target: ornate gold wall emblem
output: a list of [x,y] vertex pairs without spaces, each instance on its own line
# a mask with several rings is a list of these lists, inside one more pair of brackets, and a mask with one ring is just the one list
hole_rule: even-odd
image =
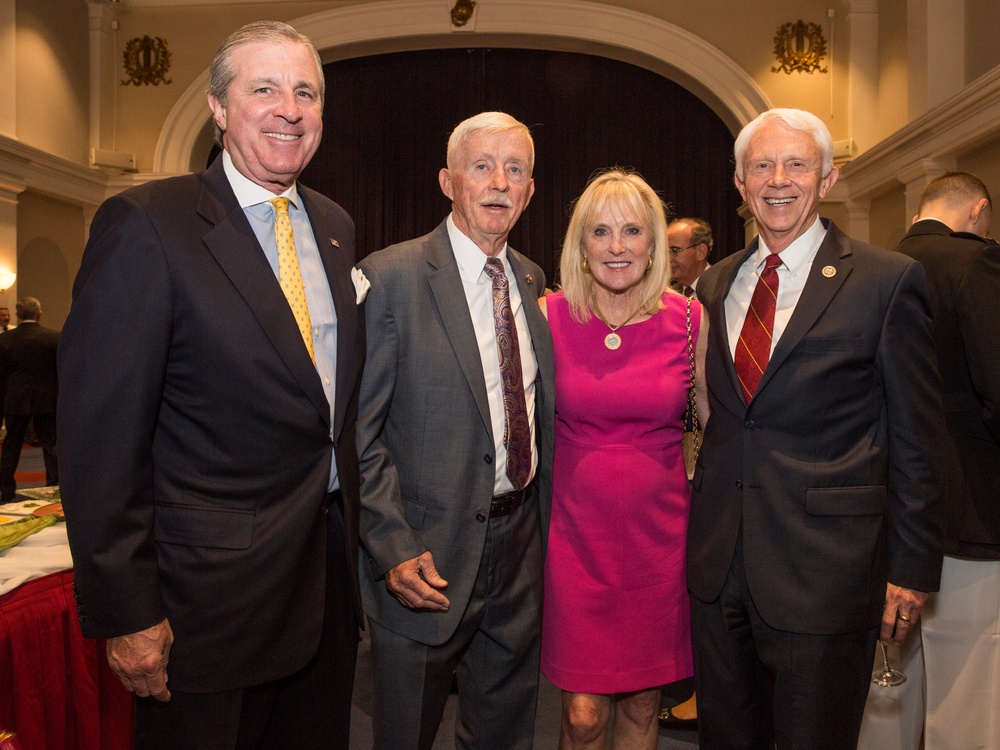
[[780,65],[771,68],[771,72],[783,72],[790,74],[794,71],[809,73],[816,71],[826,73],[828,69],[820,66],[826,52],[826,41],[822,34],[822,28],[818,25],[800,20],[794,23],[787,23],[778,27],[774,40],[774,52]]
[[171,79],[165,79],[165,75],[170,66],[171,55],[167,48],[166,41],[159,37],[144,36],[135,38],[127,42],[123,55],[124,68],[130,78],[121,81],[121,85],[158,85],[159,83],[170,84]]

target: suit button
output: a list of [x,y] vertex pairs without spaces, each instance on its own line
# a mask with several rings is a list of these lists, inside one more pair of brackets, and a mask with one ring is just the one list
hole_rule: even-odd
[[480,512],[476,514],[476,520],[480,523],[485,523],[487,519],[486,515],[485,514]]
[[493,464],[493,459],[492,455],[488,454],[487,454],[483,456],[485,463],[489,464]]
[[736,485],[737,489],[742,490],[743,488],[743,482],[740,480],[736,480]]
[[746,430],[754,430],[756,426],[754,421],[752,420],[747,420],[744,425]]

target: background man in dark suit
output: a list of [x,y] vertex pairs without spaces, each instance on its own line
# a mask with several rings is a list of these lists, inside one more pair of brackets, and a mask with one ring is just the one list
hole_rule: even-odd
[[[943,490],[946,512],[944,556],[940,591],[930,597],[922,619],[923,665],[916,657],[905,668],[916,677],[925,669],[926,697],[926,750],[998,746],[1000,742],[1000,711],[996,697],[1000,692],[1000,674],[996,669],[996,634],[1000,625],[1000,430],[989,428],[1000,408],[1000,360],[997,355],[1000,326],[1000,248],[982,237],[989,234],[993,207],[988,189],[976,176],[963,172],[949,172],[932,180],[924,189],[912,227],[896,249],[918,260],[926,271],[933,313],[933,326],[938,366],[941,373],[947,432],[937,449],[947,453],[948,461]],[[907,746],[916,747],[924,724],[917,715]]]
[[[372,254],[359,265],[372,284],[366,310],[369,337],[358,433],[362,472],[363,593],[371,630],[375,693],[374,724],[375,748],[431,748],[456,667],[460,698],[456,745],[465,748],[530,748],[532,739],[538,682],[543,536],[549,517],[554,408],[552,339],[537,301],[545,287],[542,269],[506,245],[507,235],[532,196],[533,145],[528,129],[509,115],[490,111],[464,121],[453,131],[439,181],[454,210],[431,234]],[[491,259],[496,259],[509,286],[509,301],[516,329],[499,337],[494,313],[498,290]],[[515,458],[524,475],[516,481],[509,471]],[[513,346],[497,357],[504,339]],[[504,407],[521,400],[521,410]]]
[[668,227],[668,237],[670,256],[671,284],[673,288],[689,297],[696,295],[698,279],[710,265],[707,259],[713,247],[712,226],[704,219],[686,217],[673,220]]
[[0,308],[0,332],[5,332],[10,330],[10,314],[9,310],[5,305]]
[[694,479],[688,546],[688,579],[691,592],[700,739],[702,750],[771,747],[845,750],[856,745],[877,639],[903,641],[929,592],[937,588],[941,561],[941,510],[934,458],[943,424],[924,274],[916,261],[852,240],[818,216],[818,204],[837,180],[829,132],[816,116],[797,110],[770,110],[746,126],[736,140],[736,185],[756,218],[759,235],[747,249],[715,265],[703,275],[697,292],[712,321],[706,368],[711,410]]
[[74,559],[80,620],[85,636],[108,638],[109,661],[123,683],[136,693],[136,747],[347,748],[359,611],[356,602],[358,470],[354,431],[365,335],[351,270],[355,256],[353,222],[339,206],[295,181],[321,141],[324,86],[321,62],[311,42],[283,23],[259,22],[241,28],[221,45],[211,65],[209,101],[224,153],[203,173],[150,183],[107,200],[95,216],[60,348],[60,424],[64,447],[63,497]]
[[14,477],[30,421],[34,426],[35,435],[41,444],[46,475],[46,485],[59,484],[57,456],[56,408],[58,389],[56,362],[59,333],[38,324],[42,314],[40,301],[32,297],[24,297],[15,304],[20,325],[0,336],[0,400],[7,432],[0,453],[0,502],[6,503],[14,500],[16,485]]

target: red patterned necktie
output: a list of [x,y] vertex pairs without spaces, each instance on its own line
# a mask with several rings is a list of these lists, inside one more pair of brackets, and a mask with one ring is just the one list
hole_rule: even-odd
[[517,332],[510,301],[508,280],[504,273],[502,262],[494,257],[486,261],[485,271],[492,279],[493,315],[498,349],[505,418],[504,443],[507,450],[506,472],[515,490],[522,489],[527,482],[531,466],[531,436],[528,421]]
[[734,360],[736,370],[747,404],[751,402],[769,359],[774,325],[774,319],[779,283],[777,268],[782,262],[777,254],[769,254],[765,261],[765,267],[760,276],[753,293],[736,349]]

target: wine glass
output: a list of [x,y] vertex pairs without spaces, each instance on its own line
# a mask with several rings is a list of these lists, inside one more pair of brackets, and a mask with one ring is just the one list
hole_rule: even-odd
[[900,671],[893,668],[889,665],[887,647],[885,643],[880,640],[879,643],[881,650],[883,661],[883,665],[873,671],[872,678],[872,682],[880,687],[898,686],[906,682],[906,675]]

